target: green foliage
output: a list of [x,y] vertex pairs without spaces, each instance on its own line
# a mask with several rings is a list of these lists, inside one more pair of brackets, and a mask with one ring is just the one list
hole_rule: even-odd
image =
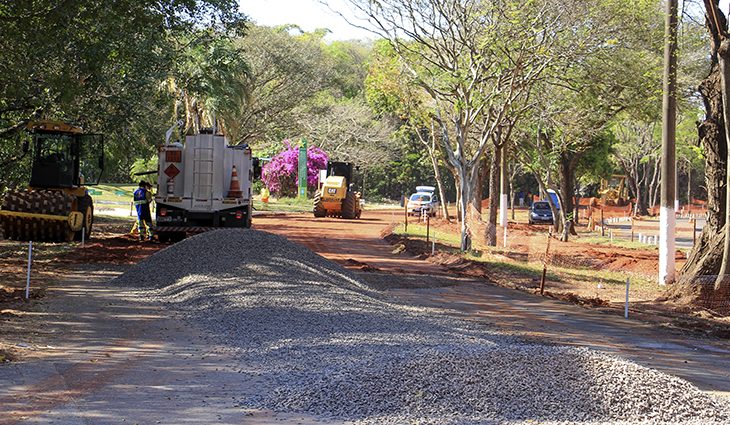
[[126,179],[131,164],[139,153],[146,157],[171,122],[168,107],[170,98],[158,88],[168,77],[185,46],[182,41],[203,27],[202,22],[217,28],[238,29],[242,19],[234,0],[118,0],[72,0],[61,2],[46,0],[7,2],[0,9],[0,51],[4,52],[0,65],[0,162],[14,168],[8,174],[4,173],[0,185],[17,184],[23,172],[14,169],[21,166],[13,159],[17,154],[14,138],[26,121],[45,118],[74,122],[89,132],[105,133],[108,149],[108,179]]
[[140,158],[134,161],[134,162],[130,168],[130,172],[129,177],[131,182],[137,182],[142,179],[150,180],[150,177],[141,177],[136,173],[144,173],[150,171],[154,171],[158,170],[158,155],[154,155],[147,158]]
[[237,76],[239,83],[246,89],[235,91],[235,102],[227,107],[221,114],[230,139],[236,143],[246,143],[251,144],[264,142],[274,144],[286,138],[303,137],[297,111],[305,106],[318,93],[325,89],[328,83],[329,73],[321,46],[321,34],[304,33],[299,35],[291,35],[288,27],[271,28],[265,27],[251,27],[245,37],[238,39],[235,43],[248,67],[248,71]]
[[[422,184],[434,184],[433,170],[428,156],[430,136],[438,112],[445,123],[438,134],[447,133],[454,144],[455,119],[474,113],[464,125],[464,158],[477,151],[479,128],[499,113],[507,95],[507,80],[523,91],[504,112],[508,119],[520,119],[512,137],[522,162],[557,183],[559,163],[566,158],[579,157],[576,178],[587,185],[619,169],[617,155],[635,152],[635,143],[619,135],[617,127],[623,120],[646,124],[660,120],[663,14],[658,0],[603,0],[599,1],[557,0],[518,2],[468,2],[470,18],[445,28],[446,33],[421,40],[399,38],[399,42],[325,41],[326,29],[305,32],[293,24],[275,28],[245,25],[236,0],[64,0],[9,1],[0,7],[0,52],[0,167],[0,188],[25,184],[30,164],[22,149],[24,122],[44,118],[75,122],[88,132],[105,133],[107,170],[104,179],[110,182],[127,182],[134,172],[154,169],[157,150],[166,130],[178,120],[185,122],[172,138],[182,138],[199,116],[202,126],[212,125],[214,115],[234,143],[250,143],[259,156],[273,156],[280,140],[305,138],[332,154],[333,159],[351,161],[359,166],[367,197],[396,199]],[[701,176],[702,152],[698,147],[695,120],[701,108],[693,94],[698,80],[707,73],[706,35],[701,23],[684,22],[680,33],[679,82],[682,95],[677,142],[679,162]],[[455,27],[468,39],[442,48],[443,58],[428,50],[427,42],[442,43]],[[440,152],[433,152],[440,162],[448,193],[453,194],[453,178]],[[652,154],[659,134],[653,134],[646,152],[637,153],[645,163]],[[400,2],[401,6],[415,4],[417,10],[427,10],[427,3]],[[540,73],[534,81],[528,79],[527,72]],[[470,81],[478,87],[465,96]],[[445,94],[440,96],[423,88],[428,86]],[[374,4],[366,0],[350,0],[363,5]]]
[[[369,199],[386,200],[384,199],[399,200],[403,195],[407,196],[414,192],[417,185],[435,185],[433,169],[429,158],[425,155],[419,142],[412,140],[404,143],[402,155],[398,159],[374,165],[368,168],[365,178],[365,197]],[[455,191],[453,180],[447,170],[442,168],[441,172],[445,179],[447,196],[453,200]]]
[[582,185],[588,185],[600,183],[600,179],[609,177],[615,170],[615,165],[612,161],[611,154],[612,150],[617,142],[615,135],[610,131],[606,130],[594,136],[589,146],[583,153],[577,166],[576,175],[579,176],[579,180]]
[[362,94],[364,87],[364,83],[367,71],[367,65],[370,55],[370,47],[359,41],[336,41],[322,46],[323,52],[331,73],[330,82],[330,87],[337,97],[342,97],[350,99],[358,97]]

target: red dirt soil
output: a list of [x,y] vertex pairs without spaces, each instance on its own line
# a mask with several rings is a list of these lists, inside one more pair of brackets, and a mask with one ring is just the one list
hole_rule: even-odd
[[[551,241],[550,250],[550,264],[568,267],[587,267],[615,271],[622,271],[639,274],[643,276],[654,276],[658,269],[658,251],[654,249],[632,249],[600,244],[589,244],[580,241],[582,237],[595,236],[579,228],[579,235],[566,242]],[[530,261],[541,261],[544,256],[547,243],[548,226],[510,222],[508,229],[508,253],[502,253],[515,260]],[[430,222],[432,227],[441,231],[455,234],[459,233],[458,223],[439,220]],[[676,258],[678,268],[682,266],[686,258],[683,252],[677,251]],[[498,248],[504,249],[502,238],[500,233],[498,238]]]

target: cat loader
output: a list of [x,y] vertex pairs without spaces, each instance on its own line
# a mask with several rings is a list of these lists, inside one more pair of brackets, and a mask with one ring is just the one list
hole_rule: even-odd
[[32,165],[29,185],[27,188],[11,190],[4,195],[0,203],[0,228],[4,238],[22,241],[68,242],[81,239],[83,232],[87,239],[91,234],[94,214],[93,201],[86,188],[84,176],[94,178],[97,184],[104,169],[103,136],[93,134],[83,134],[81,128],[60,122],[43,121],[30,123],[26,129],[31,135],[30,145],[26,142],[23,148],[26,154],[30,151]]
[[627,206],[630,202],[628,190],[628,186],[626,184],[626,175],[618,175],[614,174],[610,179],[601,179],[601,184],[600,189],[598,192],[603,206]]
[[352,174],[353,168],[351,163],[337,162],[329,162],[328,164],[326,180],[322,186],[317,192],[314,198],[313,213],[315,217],[339,217],[347,219],[356,219],[360,218],[362,210],[360,192],[356,192],[352,183]]

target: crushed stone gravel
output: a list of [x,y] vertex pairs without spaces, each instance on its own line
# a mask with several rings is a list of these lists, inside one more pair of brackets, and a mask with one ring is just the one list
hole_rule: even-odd
[[391,303],[344,268],[280,236],[248,229],[210,231],[187,239],[150,256],[115,280],[115,284],[136,287],[141,298],[165,304],[174,314],[180,314],[208,330],[213,341],[236,349],[243,378],[263,383],[257,393],[242,395],[240,407],[309,414],[326,419],[362,424],[621,423],[663,423],[730,424],[730,409],[725,401],[706,394],[682,379],[609,355],[588,349],[526,343],[516,337],[502,334],[485,325],[447,316],[440,311]]

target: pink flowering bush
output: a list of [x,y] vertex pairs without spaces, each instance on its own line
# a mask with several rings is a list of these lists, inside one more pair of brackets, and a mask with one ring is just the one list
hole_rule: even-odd
[[[262,171],[262,180],[272,194],[274,193],[280,196],[296,196],[297,192],[297,182],[299,147],[293,144],[287,139],[283,141],[285,147],[283,151],[273,157],[271,161],[263,166]],[[328,159],[327,154],[319,148],[314,146],[309,146],[307,152],[307,183],[309,189],[316,189],[319,170],[326,168]]]

